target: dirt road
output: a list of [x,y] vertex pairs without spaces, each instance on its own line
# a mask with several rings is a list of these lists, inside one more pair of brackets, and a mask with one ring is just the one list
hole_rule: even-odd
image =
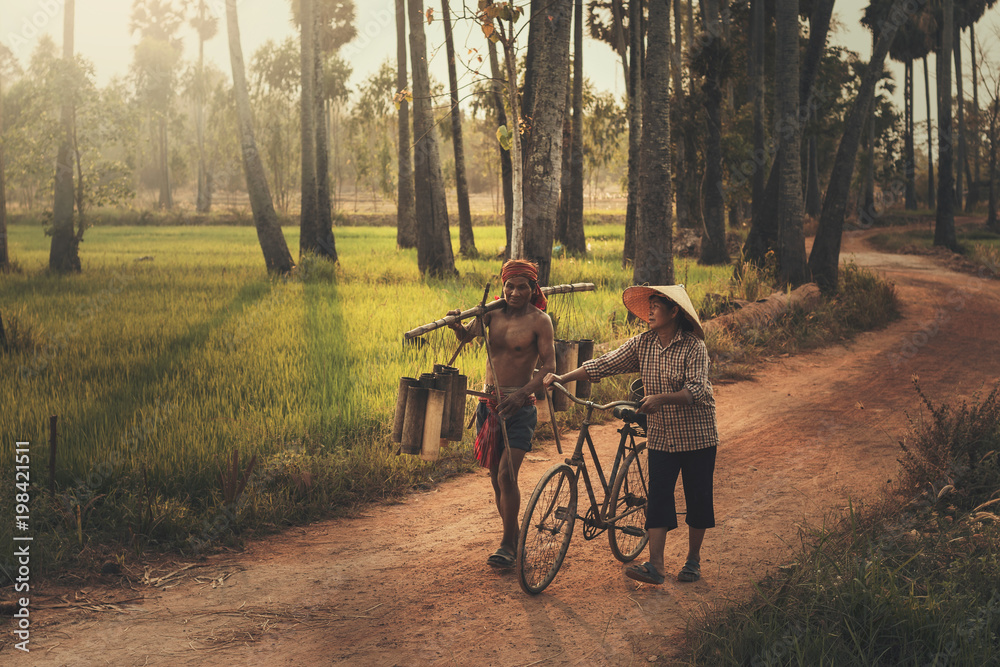
[[[234,665],[626,665],[668,660],[685,625],[710,605],[745,594],[751,581],[789,559],[798,542],[797,526],[895,483],[899,439],[906,426],[906,415],[920,412],[909,378],[917,374],[926,393],[937,401],[966,397],[1000,379],[996,328],[1000,320],[1000,282],[944,271],[928,257],[882,255],[866,249],[857,235],[847,234],[844,254],[879,270],[896,283],[905,317],[889,328],[822,351],[772,360],[754,381],[716,387],[721,443],[717,464],[717,529],[710,531],[703,549],[703,579],[698,583],[642,587],[624,577],[603,536],[586,543],[578,527],[564,566],[553,584],[541,596],[524,596],[512,574],[497,574],[484,562],[498,542],[498,523],[488,480],[481,474],[464,475],[395,505],[373,506],[361,516],[294,529],[252,545],[243,555],[210,558],[166,579],[160,588],[70,591],[68,601],[92,605],[32,610],[31,654],[25,655],[6,644],[0,658],[11,665]],[[529,454],[520,477],[525,500],[539,477],[559,459],[551,444]],[[686,530],[667,537],[668,568],[679,569],[685,552]],[[613,452],[613,424],[599,428],[596,440]],[[108,606],[100,602],[145,597]]]

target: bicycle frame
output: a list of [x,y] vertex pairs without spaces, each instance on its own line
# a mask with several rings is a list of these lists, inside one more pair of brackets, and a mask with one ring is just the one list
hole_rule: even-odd
[[[608,410],[620,405],[635,406],[635,402],[625,401],[616,401],[606,405],[598,405],[591,401],[584,401],[576,398],[557,382],[552,385],[557,387],[573,400],[587,408],[572,456],[564,461],[575,469],[574,483],[578,484],[582,475],[590,502],[590,509],[594,510],[593,527],[602,531],[638,510],[631,510],[608,521],[608,514],[611,492],[610,485],[617,476],[621,463],[630,452],[636,450],[634,439],[636,435],[641,435],[627,422],[619,431],[622,435],[610,474],[606,478],[589,431],[593,409]],[[589,473],[583,450],[584,442],[588,447],[604,494],[602,503],[598,503],[594,486]],[[591,525],[591,519],[577,515],[587,525]]]

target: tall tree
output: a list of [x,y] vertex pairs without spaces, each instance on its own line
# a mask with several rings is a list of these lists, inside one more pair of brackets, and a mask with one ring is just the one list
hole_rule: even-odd
[[586,243],[583,218],[584,188],[583,95],[583,0],[575,0],[574,21],[574,57],[573,66],[571,142],[569,153],[569,191],[567,211],[566,230],[563,240],[568,250],[581,254],[586,253]]
[[533,82],[531,113],[526,113],[531,119],[531,126],[524,164],[524,257],[539,264],[539,284],[547,284],[549,279],[553,236],[553,224],[557,211],[562,162],[562,128],[565,111],[565,85],[569,69],[569,41],[573,8],[572,0],[555,0],[530,18],[529,43],[537,46],[533,57],[526,66],[526,79]]
[[416,246],[416,231],[414,195],[414,180],[411,156],[411,140],[408,95],[403,92],[408,90],[406,35],[406,17],[405,0],[395,0],[396,12],[397,47],[397,100],[399,105],[398,120],[398,145],[397,212],[397,245],[401,248],[412,248]]
[[818,217],[821,211],[822,197],[819,186],[818,169],[817,140],[815,134],[810,134],[808,141],[807,157],[808,165],[808,172],[806,188],[805,209],[807,214],[812,217]]
[[[78,272],[82,270],[78,249],[83,233],[82,225],[77,233],[74,223],[74,196],[73,149],[75,132],[73,86],[66,82],[61,103],[61,135],[56,164],[52,232],[49,263],[50,270],[61,273]],[[69,78],[74,59],[74,34],[75,0],[66,0],[64,5],[63,52],[64,76]]]
[[628,162],[628,200],[626,206],[626,214],[623,259],[623,266],[635,258],[636,231],[638,223],[638,218],[640,179],[640,154],[643,140],[642,109],[644,79],[642,51],[643,35],[641,31],[643,7],[643,0],[630,0],[628,8],[629,24],[628,31],[629,43],[628,98],[628,133],[629,139]]
[[4,61],[10,56],[9,48],[0,44],[0,273],[7,271],[10,267],[8,242],[5,173],[6,169],[4,159],[4,131],[3,98]]
[[421,273],[437,276],[452,275],[456,273],[450,235],[445,193],[439,153],[437,132],[431,106],[429,74],[426,57],[426,41],[424,31],[424,9],[422,0],[408,0],[410,32],[410,52],[413,77],[413,129],[415,137],[414,157],[415,165],[415,207],[416,213],[418,266]]
[[645,78],[643,108],[643,140],[642,144],[639,218],[633,279],[636,284],[666,285],[674,282],[672,237],[671,192],[670,103],[669,91],[670,77],[670,42],[669,37],[670,21],[670,0],[649,0],[648,30],[651,36],[645,58]]
[[935,186],[933,151],[933,126],[931,114],[931,103],[929,82],[928,59],[927,53],[923,57],[924,86],[926,101],[927,137],[928,188],[927,197],[927,206],[932,209],[936,207]]
[[[497,147],[500,155],[502,191],[504,204],[504,222],[506,238],[506,246],[505,256],[510,256],[514,202],[513,175],[513,167],[511,157],[511,149],[498,142]],[[498,127],[504,128],[508,126],[504,98],[505,76],[499,65],[496,43],[492,40],[488,40],[488,53],[492,77],[491,86],[495,116]]]
[[779,274],[786,283],[796,285],[806,282],[808,274],[802,217],[803,210],[801,180],[801,129],[798,99],[795,83],[799,81],[798,0],[777,0],[775,7],[776,40],[775,53],[775,117],[780,121],[775,125],[781,148],[778,157],[779,178],[778,209],[779,248],[778,259]]
[[315,252],[318,246],[319,208],[316,174],[316,90],[316,48],[315,41],[316,15],[314,0],[299,0],[299,10],[298,21],[300,32],[300,127],[301,153],[300,243],[300,256]]
[[[816,282],[826,293],[834,293],[838,290],[839,257],[846,206],[862,132],[865,127],[865,120],[873,115],[871,111],[876,85],[884,76],[884,62],[901,23],[897,20],[889,20],[881,24],[870,61],[865,69],[857,94],[844,124],[845,129],[838,148],[824,200],[818,228],[809,260],[809,267]],[[907,0],[894,0],[888,16],[897,16]]]
[[[722,176],[722,124],[721,111],[723,98],[722,81],[729,48],[724,37],[718,0],[700,0],[707,44],[696,57],[700,61],[704,81],[703,85],[706,129],[705,158],[705,185],[702,189],[704,221],[704,232],[699,261],[706,264],[729,264],[729,256],[726,246],[725,215]],[[796,32],[797,28],[797,4],[796,0]],[[795,75],[797,82],[798,70],[796,66]],[[796,65],[798,47],[796,42]],[[670,39],[668,30],[665,39]],[[792,106],[797,106],[793,97]]]
[[466,174],[464,145],[459,100],[454,41],[452,33],[451,12],[448,0],[441,0],[445,33],[451,101],[451,117],[452,139],[455,162],[456,190],[459,213],[460,253],[466,257],[473,257],[477,255],[471,218],[469,199],[469,190]]
[[[762,266],[767,251],[779,248],[778,201],[780,164],[782,164],[781,148],[782,142],[777,140],[777,151],[766,182],[762,204],[753,216],[749,232],[743,247],[743,253],[745,260]],[[785,120],[776,117],[775,122],[784,124],[807,115],[820,62],[825,49],[834,4],[834,0],[820,0],[813,5],[809,18],[809,40],[800,71],[798,90],[799,110],[794,118]]]
[[211,207],[211,193],[205,155],[205,126],[204,107],[206,103],[207,85],[204,64],[204,43],[216,35],[218,30],[218,18],[208,11],[205,0],[199,0],[197,12],[191,23],[198,34],[199,40],[196,92],[196,135],[198,154],[198,166],[196,210],[202,213],[208,212]]
[[288,273],[294,265],[274,209],[267,180],[254,135],[252,114],[240,38],[237,8],[238,0],[226,0],[226,20],[231,64],[233,76],[233,89],[238,115],[238,129],[248,192],[258,238],[268,272]]
[[958,248],[954,220],[955,201],[953,163],[953,148],[954,142],[952,122],[951,67],[951,53],[954,34],[954,0],[943,0],[942,9],[942,20],[939,32],[939,46],[937,56],[938,129],[938,157],[939,163],[936,219],[934,244],[947,247],[957,252]]
[[966,166],[966,146],[965,105],[963,79],[961,37],[962,23],[953,16],[954,38],[952,45],[952,52],[954,60],[954,78],[957,96],[956,113],[957,147],[955,170],[955,209],[961,211],[963,207],[964,193],[964,174]]
[[765,122],[765,47],[766,21],[765,0],[752,0],[751,57],[748,59],[752,65],[751,77],[753,114],[753,144],[754,156],[761,156],[761,160],[754,171],[752,179],[751,219],[759,220],[765,192],[765,172],[763,158],[766,154],[765,143],[766,139]]
[[979,191],[981,175],[980,166],[980,148],[982,132],[980,125],[980,113],[978,91],[978,68],[976,52],[975,23],[969,25],[970,35],[970,60],[973,101],[971,109],[972,133],[975,138],[972,143],[973,161],[973,176],[970,182],[969,195],[966,204],[966,211],[971,212],[979,202],[980,196]]

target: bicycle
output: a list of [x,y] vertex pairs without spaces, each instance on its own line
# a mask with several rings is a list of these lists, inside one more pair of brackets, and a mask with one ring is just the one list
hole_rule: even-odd
[[[566,555],[577,518],[583,522],[584,538],[589,541],[607,530],[612,553],[622,563],[632,562],[642,551],[649,539],[644,528],[646,511],[647,479],[644,441],[637,444],[634,439],[646,435],[646,416],[635,411],[637,404],[631,401],[617,401],[604,405],[578,399],[557,382],[553,386],[587,409],[572,456],[548,470],[538,482],[526,506],[519,533],[516,566],[520,586],[526,593],[537,594],[546,588],[555,577]],[[614,417],[622,419],[621,437],[609,478],[605,477],[589,432],[592,413],[596,410],[613,410]],[[604,493],[603,503],[598,503],[583,454],[583,446],[586,441]],[[577,513],[578,483],[582,475],[591,506],[582,517]],[[562,452],[557,438],[557,448]]]

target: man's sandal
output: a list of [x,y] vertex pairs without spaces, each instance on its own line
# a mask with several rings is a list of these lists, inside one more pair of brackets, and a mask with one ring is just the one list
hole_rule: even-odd
[[692,582],[700,580],[700,562],[689,558],[677,576],[678,581],[685,582]]
[[665,577],[659,573],[651,563],[647,562],[641,565],[633,566],[628,567],[624,572],[627,577],[640,582],[658,585],[664,583]]

